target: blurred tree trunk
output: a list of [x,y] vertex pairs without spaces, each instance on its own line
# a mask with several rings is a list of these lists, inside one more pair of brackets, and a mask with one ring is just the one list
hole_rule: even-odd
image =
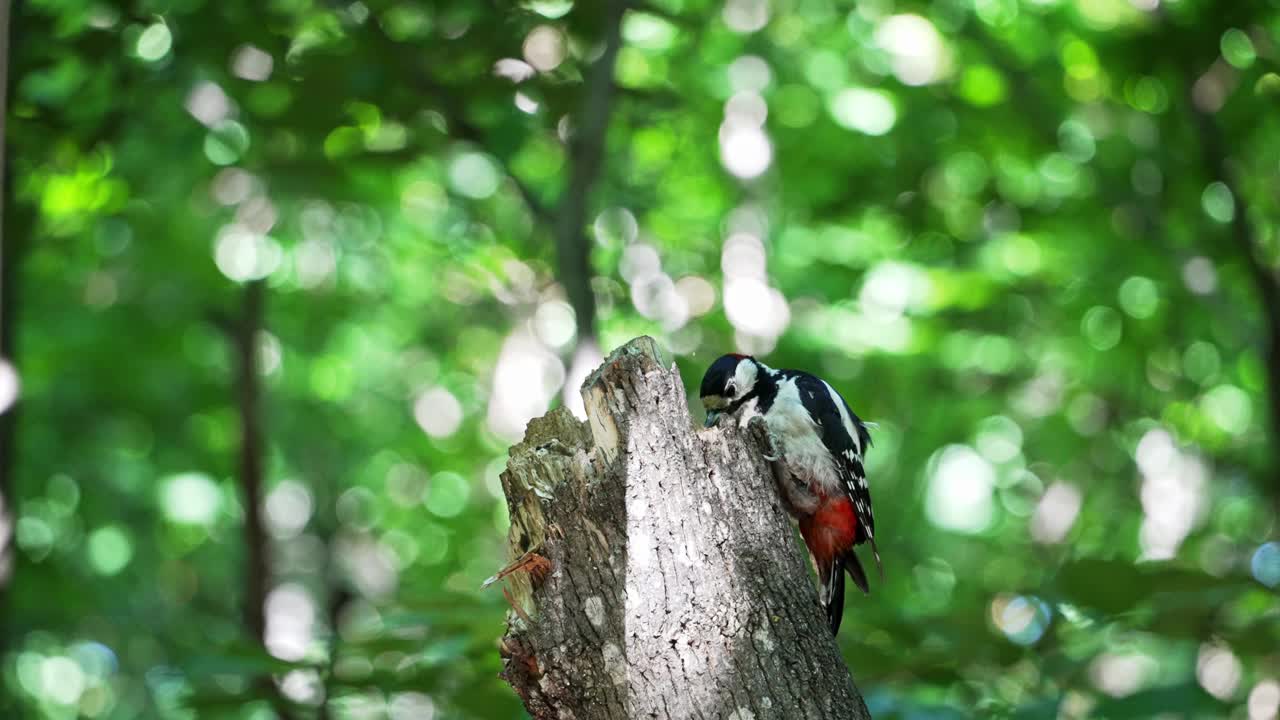
[[[1232,244],[1226,255],[1243,263],[1257,294],[1264,325],[1264,337],[1259,350],[1266,369],[1268,413],[1270,417],[1272,444],[1280,443],[1280,280],[1266,255],[1264,245],[1260,240],[1250,218],[1250,208],[1237,174],[1230,143],[1216,116],[1217,108],[1208,107],[1196,95],[1197,78],[1208,77],[1214,63],[1221,63],[1215,47],[1213,59],[1201,59],[1198,67],[1196,59],[1188,55],[1181,59],[1180,66],[1185,82],[1184,101],[1199,137],[1201,161],[1205,172],[1211,181],[1221,182],[1231,193],[1233,210],[1229,230]],[[1213,245],[1215,234],[1210,231],[1199,234],[1206,241],[1206,254],[1214,256],[1219,254]],[[1160,14],[1165,23],[1170,22],[1167,8],[1160,6]],[[1221,37],[1224,27],[1207,33],[1207,37]],[[1280,485],[1273,485],[1272,490],[1280,503]],[[1212,47],[1210,43],[1197,43],[1193,40],[1188,46]],[[1275,472],[1280,472],[1280,459],[1273,466]],[[1193,33],[1204,33],[1203,28],[1196,28]]]
[[[14,206],[14,180],[7,150],[7,112],[8,108],[12,18],[17,16],[8,0],[0,0],[0,363],[14,364],[18,249],[17,233],[13,232],[19,225]],[[0,617],[8,617],[8,589],[16,560],[12,548],[12,541],[16,504],[13,476],[16,444],[16,407],[0,408]],[[0,627],[0,656],[6,650],[10,639],[7,627]],[[0,700],[0,710],[7,706],[5,701]]]
[[244,623],[258,641],[265,637],[265,602],[270,571],[267,538],[261,514],[263,490],[263,449],[260,410],[260,384],[257,359],[257,336],[262,327],[265,288],[262,281],[252,281],[243,288],[242,315],[232,332],[236,366],[236,396],[241,429],[240,455],[238,462],[239,476],[245,519],[243,531],[246,555]]
[[591,283],[591,242],[585,233],[589,197],[602,167],[607,133],[615,86],[615,63],[621,44],[621,25],[628,4],[627,0],[607,0],[601,8],[603,50],[587,74],[582,109],[574,119],[569,147],[570,177],[559,203],[555,229],[558,262],[557,275],[576,314],[579,343],[594,341],[596,329],[596,305]]
[[1236,254],[1245,265],[1257,293],[1265,325],[1265,338],[1261,351],[1267,369],[1268,403],[1273,439],[1280,439],[1280,281],[1273,270],[1259,254],[1261,247],[1249,217],[1249,208],[1243,195],[1243,190],[1232,171],[1230,153],[1226,139],[1214,115],[1198,105],[1193,93],[1189,89],[1187,101],[1200,136],[1202,161],[1210,178],[1224,184],[1230,191],[1233,201],[1233,214],[1229,229]]
[[[13,274],[11,241],[6,232],[6,211],[9,207],[13,181],[9,178],[10,170],[6,151],[7,147],[6,124],[8,101],[8,81],[10,10],[9,0],[0,0],[0,361],[6,361],[10,356],[12,339],[11,318],[12,309],[11,284]],[[4,526],[3,516],[8,495],[8,472],[11,461],[9,424],[0,408],[0,527]],[[5,564],[7,538],[0,534],[0,568]],[[0,586],[5,585],[4,578],[0,575]]]
[[[245,557],[243,582],[243,622],[255,641],[265,645],[267,619],[265,605],[272,575],[270,563],[270,544],[262,515],[265,479],[264,466],[265,444],[263,438],[261,383],[258,359],[258,337],[264,325],[266,287],[263,280],[248,282],[243,289],[239,317],[225,324],[233,348],[235,373],[235,393],[241,433],[238,463],[238,476],[244,513],[243,542]],[[259,694],[273,701],[278,717],[287,718],[291,716],[287,702],[279,695],[269,675],[257,680]]]
[[534,717],[623,718],[870,718],[818,606],[815,589],[765,462],[753,437],[735,428],[693,431],[679,371],[662,367],[653,339],[640,337],[617,351],[588,378],[583,390],[589,421],[580,423],[563,407],[531,422],[524,440],[513,448],[503,483],[510,509],[512,565],[502,572],[513,608],[502,644],[505,677]]

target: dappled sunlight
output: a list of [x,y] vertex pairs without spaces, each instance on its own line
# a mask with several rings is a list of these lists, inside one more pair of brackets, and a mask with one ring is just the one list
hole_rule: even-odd
[[550,72],[560,65],[564,61],[566,53],[566,45],[564,37],[557,28],[547,25],[540,25],[531,30],[525,39],[522,47],[524,58],[531,67],[542,72]]
[[1035,540],[1042,543],[1053,544],[1062,542],[1075,523],[1082,505],[1082,494],[1076,486],[1063,482],[1056,482],[1048,487],[1037,504],[1032,518],[1031,533]]
[[897,111],[890,96],[884,92],[865,88],[851,87],[840,91],[829,99],[828,108],[834,120],[843,127],[871,136],[881,136],[892,130],[897,121]]
[[160,486],[161,506],[166,516],[174,522],[191,525],[211,525],[217,518],[222,501],[222,492],[211,477],[201,473],[189,472],[166,478]]
[[314,499],[306,486],[295,480],[284,480],[279,483],[268,493],[264,505],[267,527],[275,538],[285,540],[295,537],[306,528],[312,517],[314,509]]
[[275,588],[268,594],[264,611],[266,622],[265,643],[268,651],[276,658],[293,661],[300,660],[307,656],[315,639],[314,634],[317,610],[311,596],[302,586],[295,584],[285,584]]
[[18,400],[21,390],[20,378],[16,368],[4,358],[0,358],[0,413],[4,413]]
[[759,92],[768,85],[771,72],[767,62],[758,57],[749,56],[736,59],[729,67],[729,77],[736,91],[725,104],[723,120],[719,132],[721,162],[732,175],[745,180],[756,178],[769,169],[773,162],[773,145],[766,128],[769,111],[768,104]]
[[936,452],[929,461],[929,480],[926,507],[929,519],[938,527],[957,532],[970,534],[985,531],[994,517],[993,494],[996,479],[995,468],[988,461],[970,447],[963,445],[950,445]]
[[520,328],[507,337],[497,358],[487,416],[487,424],[495,433],[513,440],[520,437],[528,421],[546,411],[563,386],[567,373],[562,360],[548,349],[528,330]]
[[1145,559],[1167,559],[1175,556],[1180,546],[1195,524],[1203,519],[1205,486],[1208,471],[1201,459],[1176,447],[1173,438],[1165,430],[1151,430],[1144,435],[1137,447],[1135,456],[1142,478],[1140,496],[1145,515],[1140,532],[1140,540]]
[[858,295],[865,314],[888,321],[899,318],[909,310],[920,310],[927,307],[932,288],[927,274],[916,266],[898,262],[884,262],[870,269]]
[[579,419],[586,420],[586,415],[584,403],[580,391],[582,385],[590,373],[600,365],[604,358],[595,342],[581,343],[574,353],[565,381],[562,401]]
[[241,282],[266,278],[279,268],[283,258],[283,251],[275,240],[267,235],[256,233],[241,225],[227,225],[220,231],[215,243],[215,261],[219,270],[229,279]]
[[472,199],[482,199],[490,197],[498,189],[499,179],[496,168],[490,158],[480,153],[460,153],[450,163],[448,175],[451,187],[457,192]]
[[283,695],[294,702],[312,706],[319,705],[324,699],[323,685],[319,673],[313,670],[294,670],[287,673],[278,681],[278,685]]
[[1280,587],[1280,543],[1270,542],[1262,545],[1252,554],[1250,565],[1253,576],[1257,581],[1270,588]]
[[1235,695],[1242,677],[1242,668],[1238,659],[1227,647],[1207,644],[1201,646],[1196,663],[1196,675],[1202,687],[1212,695],[1223,700],[1229,699]]
[[436,387],[424,391],[418,395],[413,404],[413,415],[419,426],[429,435],[436,437],[448,437],[457,431],[463,420],[463,410],[457,399],[447,388]]
[[384,599],[389,597],[396,589],[400,580],[395,554],[391,548],[367,536],[352,534],[347,534],[335,540],[334,553],[338,564],[354,586],[362,595],[375,599]]
[[1090,665],[1089,674],[1094,686],[1106,694],[1117,698],[1130,696],[1148,684],[1159,672],[1159,664],[1155,658],[1137,651],[1124,651],[1099,655]]
[[520,516],[509,508],[508,452],[534,418],[561,407],[585,420],[581,385],[611,352],[637,335],[653,336],[696,407],[699,379],[712,359],[732,351],[823,376],[873,428],[865,460],[885,578],[869,567],[871,594],[851,593],[839,645],[877,720],[936,718],[1280,720],[1275,594],[1280,585],[1273,303],[1280,257],[1273,181],[1280,150],[1280,18],[1276,7],[1148,0],[978,0],[955,2],[724,0],[437,2],[251,3],[15,3],[9,36],[0,288],[0,586],[9,620],[0,627],[0,717],[517,718],[522,702],[498,676],[513,660],[497,650],[513,602],[481,583],[522,552]]
[[724,274],[723,301],[727,318],[736,330],[736,343],[744,349],[761,354],[767,353],[790,323],[790,309],[785,297],[769,285],[765,251],[760,237],[754,233],[764,229],[759,227],[730,233],[724,242],[721,254],[721,268]]
[[1211,260],[1202,256],[1191,257],[1183,266],[1182,273],[1183,280],[1187,288],[1198,295],[1210,295],[1217,289],[1218,284],[1217,271]]
[[1049,605],[1042,600],[1033,596],[1022,596],[1000,595],[992,600],[990,607],[991,622],[1013,642],[1019,645],[1033,645],[1042,637],[1052,620],[1053,614]]
[[752,179],[764,173],[773,161],[773,148],[767,133],[749,117],[735,115],[727,117],[720,130],[720,154],[722,163],[729,172],[742,179]]
[[891,56],[894,75],[906,85],[926,85],[942,79],[950,69],[949,53],[936,29],[928,19],[914,14],[892,15],[880,22],[875,31],[875,42]]
[[769,21],[771,14],[770,0],[727,0],[724,6],[722,17],[726,25],[735,32],[746,34],[753,33],[763,29]]
[[217,84],[206,81],[194,86],[187,98],[185,106],[190,114],[203,125],[212,128],[228,118],[233,110],[230,99]]
[[773,73],[767,61],[762,57],[755,55],[744,55],[735,59],[727,68],[728,78],[734,93],[744,93],[757,94],[769,87],[773,78]]
[[274,58],[267,52],[251,44],[240,45],[233,53],[230,65],[232,73],[238,78],[256,82],[262,82],[267,80],[271,77],[274,66]]
[[[629,296],[632,307],[643,317],[657,322],[664,331],[673,332],[683,328],[691,317],[690,303],[683,294],[679,292],[677,284],[663,268],[663,261],[657,248],[644,242],[635,242],[624,247],[619,265],[619,272],[630,288]],[[606,237],[609,232],[620,232],[623,238],[636,235],[636,231],[629,225],[627,213],[616,218],[622,225],[612,231],[596,231],[606,233],[597,237]]]
[[534,319],[535,332],[545,345],[553,349],[562,350],[568,348],[576,336],[577,328],[576,321],[572,307],[566,302],[559,300],[550,300],[540,304],[535,312]]
[[172,34],[168,26],[162,21],[154,23],[138,34],[134,51],[140,59],[150,62],[156,62],[165,58],[171,50],[173,41]]
[[1258,682],[1251,690],[1248,696],[1247,706],[1249,720],[1272,720],[1280,714],[1280,683],[1274,680],[1269,679]]

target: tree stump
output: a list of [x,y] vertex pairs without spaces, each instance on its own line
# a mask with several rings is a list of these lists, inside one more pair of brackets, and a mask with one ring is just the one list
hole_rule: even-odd
[[751,433],[734,427],[694,430],[678,369],[664,369],[654,340],[642,336],[616,351],[585,382],[582,391],[589,420],[583,424],[562,407],[530,422],[524,440],[512,448],[502,480],[509,506],[512,565],[503,573],[513,608],[502,644],[504,675],[534,718],[736,718],[866,719],[870,717],[826,624],[813,583],[758,442]]

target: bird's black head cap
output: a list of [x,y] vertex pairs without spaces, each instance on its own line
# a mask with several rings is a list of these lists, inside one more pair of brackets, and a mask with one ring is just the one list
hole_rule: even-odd
[[755,361],[749,356],[738,354],[725,354],[717,359],[707,370],[702,380],[699,393],[701,397],[723,397],[727,399],[732,399],[732,389],[726,395],[726,389],[734,377],[739,364],[744,361]]

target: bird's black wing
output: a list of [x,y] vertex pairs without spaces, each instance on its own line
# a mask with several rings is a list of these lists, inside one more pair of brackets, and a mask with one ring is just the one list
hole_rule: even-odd
[[858,518],[858,530],[855,543],[870,542],[879,568],[880,560],[874,537],[874,520],[871,497],[863,463],[864,453],[872,442],[866,426],[851,410],[842,396],[830,385],[816,376],[792,370],[798,391],[810,409],[810,413],[821,428],[823,443],[833,456],[845,491],[851,500]]

